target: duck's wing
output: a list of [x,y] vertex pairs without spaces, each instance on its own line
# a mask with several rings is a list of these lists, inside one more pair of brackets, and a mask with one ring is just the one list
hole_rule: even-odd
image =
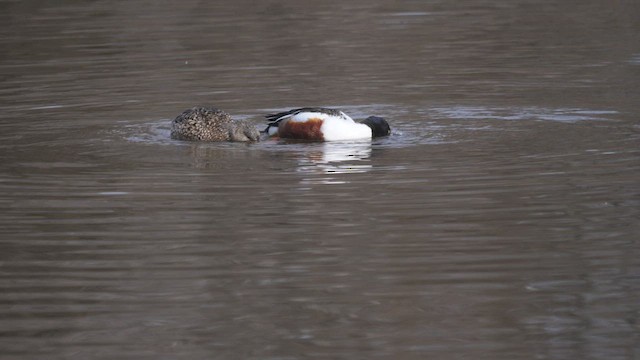
[[303,113],[313,113],[322,114],[322,116],[328,116],[326,115],[342,117],[346,115],[339,110],[326,108],[314,107],[306,107],[304,108],[299,108],[277,113],[271,114],[265,116],[271,125],[277,126],[277,122],[287,118],[290,118],[298,114]]

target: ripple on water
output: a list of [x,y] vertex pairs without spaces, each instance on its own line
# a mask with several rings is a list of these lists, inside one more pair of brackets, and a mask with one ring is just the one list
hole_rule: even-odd
[[125,125],[122,129],[114,131],[124,136],[127,141],[137,143],[143,143],[165,145],[180,143],[170,138],[171,129],[170,120],[166,119],[155,121],[138,124]]
[[[392,132],[390,137],[376,139],[367,142],[374,146],[395,147],[413,146],[419,144],[433,144],[445,141],[438,131],[444,127],[441,123],[426,122],[419,118],[411,119],[403,112],[395,112],[388,105],[335,107],[342,109],[356,119],[360,119],[373,114],[384,116],[391,122]],[[126,125],[113,131],[113,133],[125,138],[128,142],[168,145],[180,145],[186,142],[178,141],[170,139],[170,119],[162,119],[156,121]],[[287,145],[284,149],[289,150],[297,150],[301,148],[313,148],[315,143],[303,142],[297,142],[297,146],[290,146],[294,142],[277,141],[278,146]],[[255,120],[255,116],[243,114],[233,115],[235,119],[246,120],[250,121]],[[266,114],[286,110],[284,107],[276,109],[264,109],[256,112]],[[347,142],[337,142],[345,145],[328,146],[342,151],[346,144],[355,143],[358,148],[357,142],[345,141]],[[266,121],[259,120],[255,121],[256,127],[262,130]],[[268,151],[277,149],[267,144]],[[271,145],[274,143],[264,142]]]
[[[446,106],[432,106],[428,108],[400,108],[388,105],[372,105],[368,106],[327,106],[342,109],[356,120],[374,114],[388,118],[393,131],[390,136],[366,141],[346,141],[322,143],[268,139],[256,144],[252,144],[251,148],[263,151],[286,153],[299,159],[299,172],[319,172],[324,174],[353,173],[367,172],[371,166],[368,162],[374,149],[381,148],[402,148],[423,145],[449,144],[468,141],[469,137],[460,135],[472,131],[507,131],[500,121],[519,122],[542,121],[551,121],[569,124],[584,121],[608,121],[618,112],[609,110],[569,108],[511,107],[467,106],[462,105]],[[113,132],[131,142],[136,143],[184,146],[192,143],[170,139],[170,118],[156,121],[127,125]],[[262,129],[266,121],[257,120],[255,115],[239,114],[235,118],[255,122],[257,128]],[[208,147],[224,149],[238,144],[222,143],[210,143]],[[269,113],[285,110],[285,108],[252,110],[252,114]]]
[[461,120],[485,120],[534,121],[539,120],[565,122],[592,121],[603,121],[610,120],[608,116],[617,114],[617,111],[609,110],[584,109],[578,108],[551,108],[529,107],[514,108],[508,107],[484,107],[462,106],[454,106],[452,107],[436,107],[429,109],[432,113],[439,117]]

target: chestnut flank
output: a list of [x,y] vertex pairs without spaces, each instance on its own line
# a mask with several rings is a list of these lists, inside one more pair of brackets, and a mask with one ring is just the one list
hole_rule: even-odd
[[304,122],[288,121],[284,122],[284,124],[280,124],[278,132],[279,136],[283,138],[289,138],[311,140],[318,140],[323,141],[324,139],[321,129],[324,120],[317,118],[311,118]]

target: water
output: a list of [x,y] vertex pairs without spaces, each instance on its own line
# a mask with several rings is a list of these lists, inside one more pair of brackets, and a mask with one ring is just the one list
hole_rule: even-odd
[[[640,72],[640,8],[636,2],[512,1],[339,1],[219,2],[1,2],[0,120],[0,359],[425,359],[635,359],[640,357],[640,122]],[[267,141],[255,144],[189,143],[169,140],[169,119],[195,104],[213,104],[240,118],[263,124],[263,114],[300,106],[337,106],[357,119],[373,114],[389,118],[393,135],[372,142],[306,143]]]

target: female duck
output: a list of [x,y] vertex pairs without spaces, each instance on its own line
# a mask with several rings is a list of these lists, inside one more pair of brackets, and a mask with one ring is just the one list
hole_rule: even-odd
[[258,141],[260,136],[259,131],[250,123],[240,120],[234,121],[229,114],[221,110],[210,107],[195,107],[184,111],[172,121],[171,138],[179,140],[204,141],[233,141],[237,142]]
[[386,136],[390,134],[390,126],[383,117],[371,116],[358,123],[341,111],[333,109],[321,108],[299,108],[266,116],[269,122],[265,132],[270,135],[276,135],[282,138],[301,139],[307,140],[326,141],[368,139],[375,137]]

